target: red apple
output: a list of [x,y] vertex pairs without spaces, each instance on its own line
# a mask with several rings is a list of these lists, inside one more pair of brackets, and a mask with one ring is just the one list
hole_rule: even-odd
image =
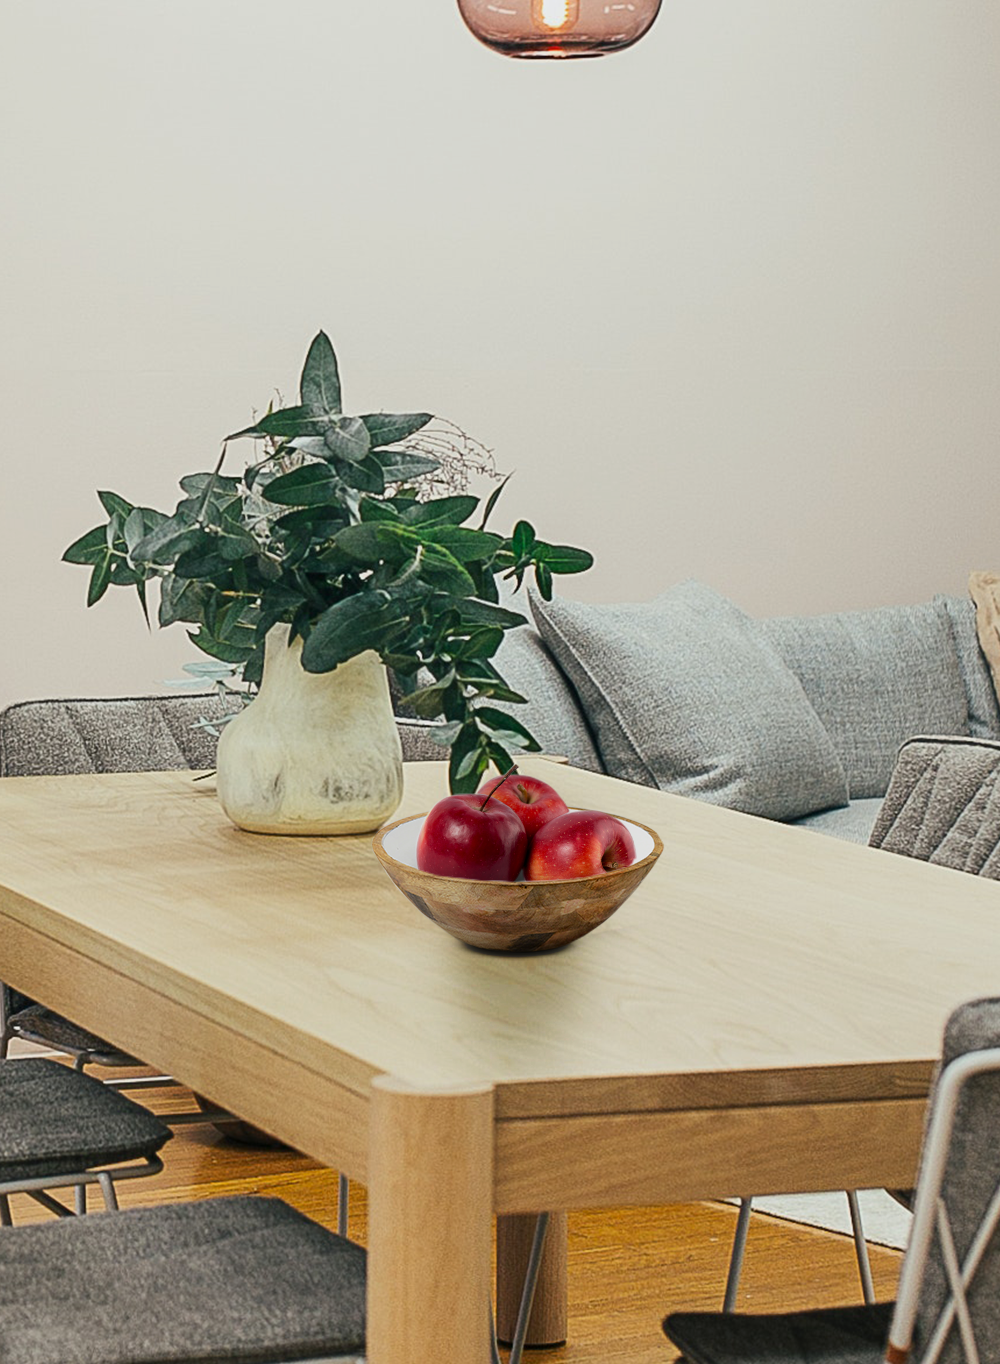
[[575,810],[554,818],[542,827],[533,839],[525,869],[526,880],[563,880],[590,877],[630,865],[635,859],[635,848],[631,834],[622,822],[602,812]]
[[537,778],[511,772],[499,784],[496,778],[491,778],[482,785],[479,794],[484,796],[490,791],[494,799],[508,806],[520,819],[530,840],[545,823],[558,816],[567,813],[569,808],[556,790],[549,784]]
[[516,880],[524,862],[528,839],[520,819],[505,805],[482,794],[453,794],[437,802],[426,816],[417,841],[417,865],[420,870],[444,876],[488,880]]

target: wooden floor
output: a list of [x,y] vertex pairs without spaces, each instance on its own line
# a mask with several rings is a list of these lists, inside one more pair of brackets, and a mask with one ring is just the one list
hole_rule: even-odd
[[[660,1321],[668,1310],[719,1308],[736,1213],[730,1205],[705,1203],[679,1206],[570,1213],[569,1222],[570,1342],[558,1350],[532,1352],[529,1358],[545,1364],[667,1364],[676,1354],[660,1332]],[[238,1144],[221,1136],[212,1126],[182,1126],[164,1151],[165,1168],[160,1175],[120,1185],[122,1207],[248,1192],[279,1195],[305,1213],[332,1227],[336,1224],[337,1175],[292,1152]],[[759,1312],[860,1301],[852,1243],[849,1238],[754,1214],[743,1275],[740,1308]],[[901,1257],[898,1252],[872,1247],[872,1267],[879,1299],[892,1298]],[[366,1236],[365,1190],[351,1186],[350,1236],[363,1243]],[[186,1091],[176,1090],[144,1095],[150,1107],[164,1113],[193,1105]],[[17,1198],[13,1209],[15,1222],[37,1220],[48,1215],[24,1198]]]

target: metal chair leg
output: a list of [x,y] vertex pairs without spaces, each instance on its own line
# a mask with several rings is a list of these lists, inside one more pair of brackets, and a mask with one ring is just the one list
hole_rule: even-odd
[[74,1211],[77,1216],[85,1215],[87,1211],[87,1188],[85,1184],[80,1183],[73,1186]]
[[[548,1211],[538,1215],[536,1223],[509,1356],[507,1364],[521,1364],[526,1337],[536,1290],[550,1217]],[[492,1304],[489,1311],[490,1321],[491,1364],[501,1364]]]
[[848,1190],[846,1194],[850,1213],[855,1250],[864,1301],[868,1305],[875,1303],[875,1294],[867,1245],[864,1234],[859,1203],[856,1191]]
[[9,1199],[7,1195],[0,1195],[0,1226],[5,1227],[11,1226],[12,1222],[9,1205]]
[[338,1176],[338,1204],[337,1231],[340,1236],[346,1238],[348,1234],[349,1196],[349,1190],[350,1186],[348,1177],[341,1172]]
[[753,1202],[753,1198],[741,1198],[739,1214],[735,1231],[722,1309],[725,1314],[735,1310],[737,1296],[749,1228],[749,1220]]
[[531,1249],[509,1357],[508,1364],[520,1364],[523,1352],[536,1289],[550,1216],[549,1211],[538,1214]]
[[106,1211],[119,1211],[119,1206],[117,1196],[113,1181],[109,1172],[103,1171],[98,1174],[98,1182],[101,1189]]

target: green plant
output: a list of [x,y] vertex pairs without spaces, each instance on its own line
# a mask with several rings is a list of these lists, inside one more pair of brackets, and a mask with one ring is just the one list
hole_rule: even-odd
[[[430,413],[343,415],[337,358],[328,337],[321,331],[310,346],[301,377],[299,405],[270,410],[257,423],[226,438],[216,468],[181,478],[183,497],[171,515],[130,503],[115,493],[98,493],[108,519],[66,549],[64,560],[91,566],[87,605],[94,605],[111,585],[135,588],[149,620],[146,586],[159,580],[158,624],[189,623],[191,641],[213,658],[242,667],[243,680],[255,686],[262,676],[264,636],[279,621],[303,639],[302,664],[309,672],[325,673],[364,650],[374,649],[409,691],[403,699],[421,718],[444,718],[436,737],[451,750],[449,774],[452,791],[474,791],[490,760],[505,771],[517,752],[539,750],[526,726],[491,702],[522,703],[492,662],[506,631],[527,624],[524,616],[499,604],[497,577],[513,579],[518,589],[529,569],[543,598],[551,598],[553,575],[585,571],[593,556],[581,549],[547,543],[522,519],[507,538],[486,529],[503,484],[490,495],[474,528],[467,524],[481,510],[478,496],[463,492],[435,495],[442,487],[455,487],[455,461],[445,470],[418,435],[432,419]],[[264,442],[264,456],[235,477],[221,473],[229,441],[244,437]]]

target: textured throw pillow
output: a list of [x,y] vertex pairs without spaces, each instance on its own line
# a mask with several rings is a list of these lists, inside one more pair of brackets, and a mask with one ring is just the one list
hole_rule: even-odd
[[[988,651],[982,647],[977,632],[977,605],[973,599],[947,596],[936,596],[933,603],[943,605],[949,616],[961,674],[965,687],[969,712],[968,731],[970,736],[978,738],[1000,738],[1000,711]],[[997,653],[998,672],[1000,672],[1000,649]],[[979,575],[973,574],[970,578],[970,592],[973,580]]]
[[968,734],[969,706],[948,612],[941,600],[913,606],[897,606],[819,616],[775,618],[758,623],[797,677],[835,745],[847,775],[852,799],[880,797],[885,794],[900,745],[908,738],[918,735]]
[[612,775],[771,818],[789,819],[848,802],[846,778],[831,741],[798,682],[769,641],[758,633],[754,622],[725,598],[697,582],[684,582],[651,602],[611,606],[531,599],[538,630],[576,690],[593,729],[606,770]]

